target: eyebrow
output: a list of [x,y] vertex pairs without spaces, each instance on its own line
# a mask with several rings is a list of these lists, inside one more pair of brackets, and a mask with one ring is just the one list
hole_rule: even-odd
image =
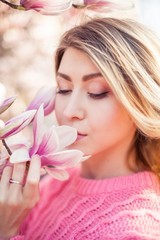
[[[95,78],[102,77],[102,74],[99,72],[95,73],[93,73],[86,75],[85,74],[82,78],[83,81],[86,81],[91,80]],[[63,78],[68,81],[71,81],[71,78],[67,75],[63,73],[59,72],[57,72],[57,78],[59,76]]]

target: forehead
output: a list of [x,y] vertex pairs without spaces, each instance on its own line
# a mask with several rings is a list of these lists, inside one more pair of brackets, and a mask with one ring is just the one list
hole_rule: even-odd
[[65,71],[65,73],[71,73],[75,71],[82,72],[100,72],[98,68],[89,57],[87,54],[82,51],[78,50],[74,48],[68,48],[64,53],[64,54],[60,63],[58,71]]
[[74,48],[68,48],[65,52],[62,58],[59,68],[57,72],[57,81],[60,82],[63,80],[66,80],[70,82],[73,81],[80,82],[82,81],[83,83],[88,82],[95,81],[100,84],[102,84],[110,88],[111,89],[107,80],[102,74],[98,68],[94,63],[89,57],[87,54],[82,51],[78,50]]

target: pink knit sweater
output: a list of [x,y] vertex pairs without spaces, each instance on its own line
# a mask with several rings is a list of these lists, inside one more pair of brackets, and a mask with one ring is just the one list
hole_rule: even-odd
[[27,218],[21,229],[21,235],[13,237],[12,240],[74,240],[118,240],[122,239],[143,240],[147,239],[158,240],[160,239],[160,186],[157,178],[152,172],[143,172],[132,175],[102,180],[93,180],[85,179],[80,177],[80,170],[77,169],[72,171],[70,179],[64,182],[58,181],[46,176],[42,181],[41,188],[41,198],[39,203],[30,214]]

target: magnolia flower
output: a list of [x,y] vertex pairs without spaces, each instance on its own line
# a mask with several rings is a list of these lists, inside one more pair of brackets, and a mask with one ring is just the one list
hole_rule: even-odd
[[81,161],[86,159],[81,151],[77,150],[68,150],[67,147],[75,141],[77,137],[77,132],[75,129],[68,126],[53,126],[49,129],[45,131],[43,129],[44,113],[43,108],[41,105],[37,112],[33,122],[33,141],[32,146],[28,147],[24,144],[20,144],[15,147],[18,149],[13,152],[10,158],[10,163],[15,163],[29,161],[33,155],[39,155],[41,159],[41,166],[47,173],[51,174],[54,178],[62,180],[67,179],[69,175],[66,169],[74,167]]
[[0,138],[1,140],[16,134],[22,130],[28,125],[30,124],[34,117],[36,112],[36,110],[29,110],[13,118],[12,118],[5,123],[3,124],[5,125],[0,128]]
[[43,104],[44,112],[44,114],[45,116],[51,113],[54,109],[55,99],[56,89],[52,87],[53,88],[47,87],[42,87],[37,93],[36,95],[29,105],[26,110],[31,110],[35,109],[38,110],[42,103]]
[[[51,113],[54,109],[55,94],[56,92],[55,88],[43,87],[37,93],[35,97],[31,102],[27,108],[25,112],[9,120],[5,123],[0,119],[0,139],[4,139],[5,138],[16,134],[22,130],[29,124],[31,123],[33,119],[37,109],[39,109],[40,105],[43,104],[44,112],[45,116]],[[7,110],[15,100],[15,97],[11,97],[3,101],[3,102],[0,106],[0,114]]]
[[[5,124],[1,119],[0,124],[0,138],[4,145],[1,150],[0,159],[0,176],[3,171],[4,167],[9,164],[20,162],[30,161],[33,155],[39,155],[41,159],[41,163],[42,169],[46,172],[50,174],[55,178],[63,180],[68,178],[69,176],[67,169],[74,167],[80,162],[88,158],[89,157],[83,157],[83,153],[78,150],[71,150],[67,149],[77,138],[77,130],[67,126],[52,126],[50,129],[46,130],[43,129],[44,116],[50,113],[54,109],[55,89],[53,88],[42,88],[37,94],[33,100],[27,108],[27,111],[9,120]],[[5,139],[14,135],[18,133],[28,125],[28,124],[32,123],[33,129],[33,143],[28,145],[28,140],[24,139],[20,141],[21,143],[12,144],[8,146],[5,141]],[[0,112],[3,112],[11,105],[15,98],[9,98],[3,102],[0,106]]]
[[19,10],[34,10],[42,14],[47,15],[56,15],[61,13],[72,8],[70,7],[72,6],[75,8],[80,8],[78,9],[85,8],[91,10],[95,12],[102,12],[106,13],[111,11],[115,9],[124,10],[130,9],[134,7],[134,3],[133,1],[121,0],[122,1],[116,0],[111,1],[103,0],[20,0],[20,5],[16,5],[13,0],[13,2],[9,2],[6,0],[0,0],[2,2],[8,5],[12,8]]

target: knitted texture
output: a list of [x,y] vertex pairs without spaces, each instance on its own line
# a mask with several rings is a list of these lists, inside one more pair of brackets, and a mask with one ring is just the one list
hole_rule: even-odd
[[71,176],[69,180],[62,182],[46,177],[42,180],[41,187],[41,200],[27,218],[21,229],[22,236],[17,236],[11,239],[14,240],[72,240],[104,240],[136,239],[143,240],[148,239],[156,240],[160,239],[160,187],[157,176],[150,172],[143,172],[131,175],[102,180],[95,180],[85,179],[80,177],[80,170],[76,169],[71,172]]

